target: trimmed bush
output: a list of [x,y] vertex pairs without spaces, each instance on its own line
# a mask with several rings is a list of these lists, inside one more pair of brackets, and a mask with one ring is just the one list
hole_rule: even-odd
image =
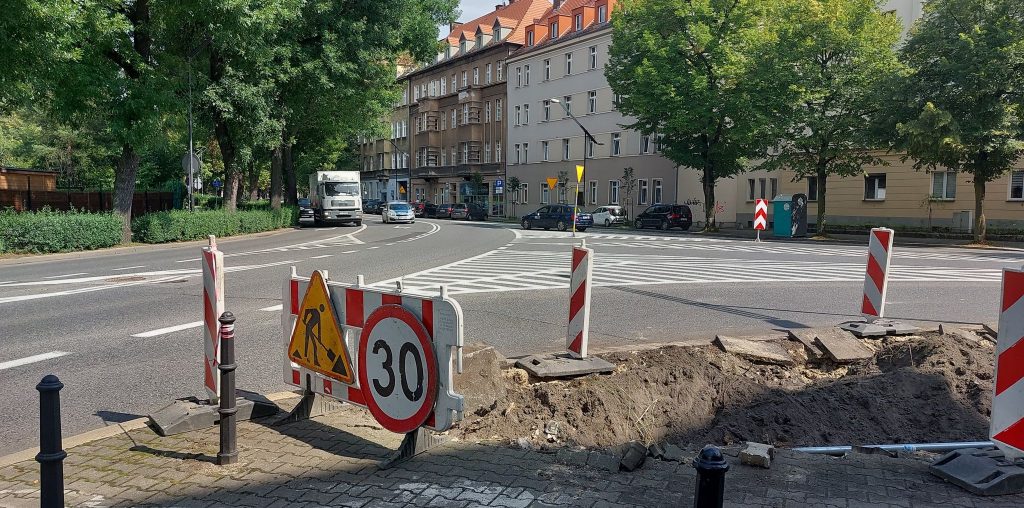
[[134,241],[148,243],[161,243],[204,239],[210,234],[222,237],[267,231],[291,226],[297,223],[298,209],[285,207],[278,211],[243,211],[232,213],[221,211],[200,211],[192,212],[178,210],[150,213],[137,218],[132,225]]
[[39,253],[48,253],[98,249],[120,244],[122,223],[119,217],[112,213],[92,213],[86,212],[41,210],[43,211],[17,213],[12,210],[0,212],[0,252]]

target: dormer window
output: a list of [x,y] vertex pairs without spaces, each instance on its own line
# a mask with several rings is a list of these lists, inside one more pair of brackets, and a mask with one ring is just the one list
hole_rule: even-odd
[[550,38],[553,39],[557,39],[558,37],[558,21],[551,23],[550,28]]
[[467,50],[467,41],[464,39],[460,41],[460,53],[465,54]]
[[574,27],[575,31],[578,31],[582,30],[583,26],[583,15],[581,14],[576,14],[575,16],[574,23]]
[[534,44],[534,33],[532,30],[527,32],[527,46],[533,46]]
[[446,59],[447,59],[451,57],[451,46],[446,47],[444,57]]
[[603,23],[607,22],[607,5],[602,5],[598,7],[598,22]]

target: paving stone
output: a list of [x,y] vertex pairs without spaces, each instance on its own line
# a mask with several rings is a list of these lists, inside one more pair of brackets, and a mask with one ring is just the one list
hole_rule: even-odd
[[743,464],[769,469],[774,449],[772,446],[766,444],[749,442],[746,446],[740,453],[739,457]]
[[777,342],[773,341],[760,340],[756,341],[727,336],[717,335],[714,342],[717,346],[727,353],[742,357],[755,362],[768,363],[789,366],[794,364],[793,359],[785,348]]

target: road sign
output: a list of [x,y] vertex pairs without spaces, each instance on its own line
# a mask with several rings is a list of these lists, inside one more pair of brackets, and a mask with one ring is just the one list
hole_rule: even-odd
[[432,411],[438,388],[437,363],[430,338],[422,322],[411,312],[400,305],[389,304],[379,307],[370,314],[361,331],[357,356],[360,367],[359,382],[365,393],[367,407],[376,420],[385,428],[397,433],[411,432],[424,424]]
[[887,289],[888,273],[888,267],[891,259],[894,231],[886,228],[873,228],[870,233],[869,240],[869,252],[865,277],[861,312],[869,319],[883,317]]
[[570,355],[576,358],[585,358],[587,354],[587,349],[589,337],[589,318],[591,302],[591,285],[593,250],[585,247],[585,243],[579,247],[573,247],[571,271],[569,319],[567,334],[567,348]]
[[547,178],[546,180],[549,189],[555,189],[558,179],[556,178]]
[[996,350],[994,394],[992,403],[990,433],[990,439],[1003,451],[1007,458],[1024,457],[1024,270],[1003,269],[1000,314]]
[[219,401],[220,379],[218,368],[220,357],[220,326],[218,318],[224,311],[224,274],[223,253],[217,249],[215,236],[209,235],[209,246],[201,248],[202,254],[204,334],[204,386],[211,404]]
[[503,194],[504,182],[502,179],[497,179],[494,184],[494,188],[495,194]]
[[580,182],[582,181],[584,170],[584,166],[582,165],[576,165],[577,181]]
[[767,223],[768,201],[765,199],[757,199],[755,202],[754,229],[760,231],[766,229]]
[[327,286],[322,272],[318,270],[314,272],[298,310],[299,321],[294,328],[288,348],[289,360],[311,370],[347,384],[353,384],[354,378],[342,331],[328,292]]
[[212,183],[211,185],[216,189],[219,189],[222,185],[222,183],[220,179],[215,179]]
[[[191,168],[194,172],[200,170],[201,166],[201,162],[195,154],[191,154],[191,160],[192,164]],[[185,153],[182,158],[182,167],[185,172],[189,171],[190,167],[189,165],[190,155],[189,153]]]

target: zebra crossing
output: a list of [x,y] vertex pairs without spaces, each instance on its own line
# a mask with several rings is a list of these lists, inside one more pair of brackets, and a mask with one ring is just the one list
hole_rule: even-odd
[[[654,254],[605,253],[596,255],[592,280],[595,286],[621,286],[671,284],[817,282],[862,282],[865,268],[862,261],[847,263],[816,261],[721,259]],[[385,280],[371,286],[379,288],[392,288],[400,280],[405,291],[422,293],[436,292],[440,285],[446,285],[450,294],[460,294],[568,288],[570,272],[570,252],[500,249],[470,258],[401,277]],[[953,283],[958,282],[999,282],[1002,272],[995,268],[962,268],[911,266],[890,266],[890,281],[897,281]]]

